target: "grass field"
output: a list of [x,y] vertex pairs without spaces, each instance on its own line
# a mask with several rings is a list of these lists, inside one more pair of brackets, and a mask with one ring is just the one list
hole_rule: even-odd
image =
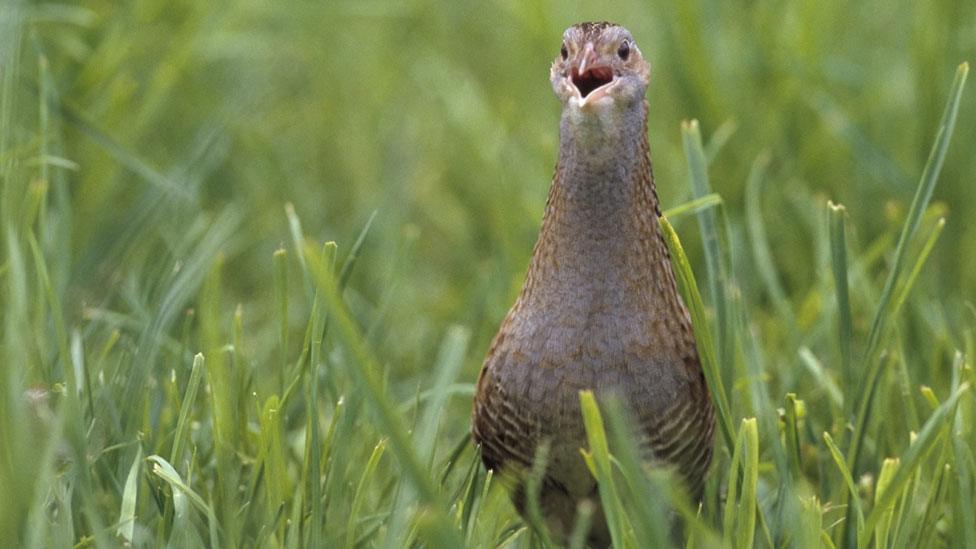
[[678,509],[693,547],[976,547],[976,252],[976,98],[964,62],[976,59],[976,12],[970,0],[822,2],[617,2],[603,10],[588,2],[210,2],[145,0],[62,4],[5,1],[0,6],[0,495],[0,547],[172,546],[269,547],[546,546],[547,540],[516,516],[500,479],[487,476],[467,438],[473,385],[490,339],[519,290],[540,220],[556,153],[559,104],[549,89],[548,72],[564,27],[583,19],[611,19],[628,26],[652,64],[650,141],[669,234],[721,416],[702,510],[691,509],[660,472],[642,473],[617,411],[584,398],[593,462],[618,548],[668,544],[668,506]]

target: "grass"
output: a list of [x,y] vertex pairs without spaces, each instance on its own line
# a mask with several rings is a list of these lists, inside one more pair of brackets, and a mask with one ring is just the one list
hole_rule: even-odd
[[[38,4],[10,0],[0,12],[0,543],[21,547],[207,546],[252,547],[549,546],[553,541],[515,515],[502,479],[485,473],[468,439],[470,402],[481,358],[520,286],[537,231],[556,149],[558,107],[545,79],[563,27],[581,19],[612,19],[629,26],[652,65],[650,138],[665,216],[662,220],[720,418],[702,507],[690,504],[665,471],[642,468],[623,408],[581,394],[589,445],[582,450],[603,488],[600,495],[616,547],[660,546],[676,540],[670,519],[680,518],[682,543],[690,547],[976,547],[976,391],[972,357],[976,351],[976,225],[972,224],[976,96],[964,83],[976,46],[976,15],[964,1],[727,5],[719,2],[619,3],[604,12],[587,3],[343,2],[301,4],[165,2]],[[582,548],[595,509],[583,504],[569,545]]]

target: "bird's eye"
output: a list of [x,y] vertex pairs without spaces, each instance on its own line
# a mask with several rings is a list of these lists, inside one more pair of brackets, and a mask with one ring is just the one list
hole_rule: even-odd
[[565,44],[562,44],[560,51],[561,56],[564,61],[568,58],[568,50]]
[[630,52],[630,45],[628,40],[624,40],[620,45],[617,52],[619,57],[623,60],[627,60],[629,56]]

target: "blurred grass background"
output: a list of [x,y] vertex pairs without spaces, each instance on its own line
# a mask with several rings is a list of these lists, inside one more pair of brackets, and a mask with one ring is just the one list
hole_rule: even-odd
[[[723,366],[735,417],[776,414],[788,391],[806,400],[805,477],[827,507],[840,504],[843,485],[818,434],[828,429],[840,440],[849,421],[809,372],[810,357],[841,383],[826,201],[846,204],[855,354],[863,349],[896,241],[935,136],[957,64],[976,58],[976,12],[969,1],[679,2],[286,2],[96,1],[66,4],[5,1],[0,12],[0,174],[2,178],[4,410],[0,535],[18,545],[112,544],[136,455],[169,455],[179,432],[190,437],[191,454],[174,456],[174,468],[208,502],[219,521],[189,520],[196,535],[249,545],[344,541],[358,479],[380,478],[363,489],[363,521],[353,542],[401,541],[426,530],[390,510],[413,496],[399,482],[398,461],[377,458],[379,473],[363,474],[367,459],[386,429],[372,425],[366,386],[343,365],[356,359],[349,340],[330,336],[317,348],[326,321],[297,236],[338,243],[337,264],[346,264],[352,244],[376,211],[344,294],[385,394],[409,425],[440,372],[456,371],[440,424],[420,454],[443,459],[468,431],[471,385],[495,328],[518,292],[538,228],[558,145],[559,104],[549,89],[548,71],[565,27],[580,20],[609,19],[629,27],[652,66],[650,136],[658,187],[665,209],[692,198],[680,122],[697,117],[704,135],[712,190],[719,195],[735,295],[748,313],[738,359]],[[940,216],[948,220],[886,345],[901,373],[874,402],[885,422],[860,469],[877,474],[882,458],[901,453],[927,407],[921,384],[944,399],[954,387],[953,351],[972,352],[976,277],[976,192],[976,95],[968,90],[921,236],[926,237]],[[172,542],[173,506],[168,491],[145,474],[132,502],[137,543]],[[499,494],[476,537],[491,544],[520,523]],[[706,273],[697,224],[679,218],[675,224],[698,275]],[[198,402],[185,403],[194,353],[205,353],[208,381]],[[251,499],[277,458],[277,497],[296,495],[281,507]],[[748,362],[764,365],[760,380],[772,401],[756,400]],[[313,429],[324,455],[312,458],[302,441]],[[291,529],[310,517],[323,519],[318,533]],[[280,417],[269,399],[282,397],[295,380]],[[179,430],[181,409],[197,424]],[[756,174],[750,203],[745,183]]]

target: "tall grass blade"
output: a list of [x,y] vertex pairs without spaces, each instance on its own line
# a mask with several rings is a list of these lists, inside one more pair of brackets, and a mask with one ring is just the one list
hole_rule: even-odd
[[542,512],[540,501],[543,485],[549,463],[550,441],[546,440],[538,445],[533,460],[532,466],[525,479],[525,501],[527,513],[527,520],[533,531],[540,545],[545,549],[549,549],[554,545]]
[[[831,263],[838,310],[838,339],[840,354],[840,365],[844,394],[853,395],[859,385],[860,380],[852,364],[852,355],[851,344],[853,335],[853,326],[848,279],[848,266],[845,222],[846,210],[843,205],[828,202],[829,235],[831,254]],[[850,416],[854,409],[854,400],[849,397],[844,400],[845,416]]]
[[190,418],[204,374],[204,356],[201,352],[194,356],[189,380],[182,401],[170,456],[169,463],[174,464],[179,467],[191,424]]
[[[715,211],[711,210],[703,210],[698,213],[699,224],[705,252],[707,277],[711,304],[715,311],[715,342],[715,356],[718,364],[725,364],[729,356],[727,334],[728,327],[726,271],[722,257]],[[684,150],[688,161],[692,193],[695,198],[699,199],[711,193],[701,135],[697,120],[682,122],[682,135]]]
[[[891,530],[896,501],[891,498],[886,498],[886,507],[880,510],[880,518],[876,526],[874,532],[876,543],[878,547],[888,547],[889,535]],[[882,497],[890,488],[890,483],[893,476],[899,465],[899,460],[890,458],[884,460],[877,481],[875,502],[877,507],[878,502]]]
[[[735,547],[752,547],[756,527],[759,456],[758,443],[758,426],[755,418],[743,419],[733,452],[732,460],[729,471],[729,483],[727,500],[723,520],[723,526],[726,542]],[[741,491],[739,482],[741,473]]]
[[[968,63],[963,63],[958,67],[935,139],[897,243],[891,268],[880,297],[861,362],[860,371],[867,370],[860,382],[856,393],[860,407],[847,456],[848,465],[855,477],[859,472],[859,458],[870,409],[868,404],[873,398],[881,362],[875,358],[885,328],[892,317],[890,309],[896,285],[905,263],[910,241],[916,232],[924,211],[927,207],[935,187],[951,138],[958,112],[962,92],[969,69]],[[847,532],[844,539],[851,540],[851,535]],[[864,531],[857,538],[863,538]],[[849,527],[849,520],[844,527]]]
[[122,501],[118,526],[116,531],[125,543],[132,544],[134,540],[134,534],[136,522],[136,506],[138,498],[139,473],[143,458],[142,448],[139,446],[135,457],[129,471],[122,495]]
[[802,362],[817,382],[828,396],[836,408],[840,409],[844,403],[843,394],[841,390],[820,361],[808,347],[800,347],[798,354]]
[[356,534],[367,485],[371,482],[380,459],[381,459],[386,447],[385,440],[380,440],[374,448],[364,468],[355,492],[351,506],[347,523],[346,538],[346,549],[355,549],[356,545]]
[[576,522],[571,533],[567,546],[571,549],[584,549],[587,545],[587,537],[592,524],[592,519],[596,509],[595,505],[588,500],[582,500],[577,508]]
[[426,458],[428,462],[432,462],[436,448],[436,436],[447,398],[449,395],[448,388],[454,381],[463,365],[470,334],[466,328],[456,326],[449,329],[440,348],[433,370],[434,374],[431,397],[427,404],[415,437],[415,446],[421,456]]
[[374,210],[361,230],[343,263],[341,270],[338,277],[340,290],[344,289],[353,271],[353,269],[359,257],[360,252],[363,246],[378,212]]
[[790,472],[795,480],[801,478],[802,462],[800,447],[798,422],[799,408],[803,406],[803,402],[797,399],[796,394],[789,392],[786,396],[784,433]]
[[614,546],[623,548],[631,546],[627,533],[625,524],[625,514],[613,474],[612,459],[609,452],[609,446],[602,417],[593,393],[589,391],[580,391],[580,398],[581,409],[589,448],[588,454],[591,456],[599,491],[603,512]]
[[183,536],[182,532],[193,531],[193,526],[188,513],[190,504],[203,514],[207,521],[210,536],[209,540],[212,547],[218,547],[220,539],[218,533],[218,524],[216,516],[212,508],[200,495],[187,485],[176,471],[165,459],[157,455],[152,455],[145,459],[153,463],[152,473],[166,482],[172,490],[176,521],[173,531],[175,536]]
[[892,316],[897,319],[924,265],[940,236],[945,226],[945,218],[940,218],[936,223],[929,236],[925,242],[906,280],[894,301],[894,305],[892,309]]
[[900,464],[890,480],[887,490],[879,493],[875,506],[867,516],[864,529],[859,532],[858,539],[859,545],[866,546],[883,515],[916,471],[924,458],[935,445],[947,422],[953,419],[958,401],[970,388],[969,383],[963,383],[927,420],[916,438],[900,458]]
[[341,340],[349,350],[352,358],[351,364],[343,364],[347,372],[367,396],[366,400],[380,429],[390,440],[391,448],[410,482],[430,514],[430,526],[446,539],[458,536],[449,520],[437,489],[408,437],[408,432],[396,411],[395,406],[385,392],[376,362],[361,336],[353,320],[346,309],[336,280],[321,254],[309,243],[304,246],[305,257],[315,286],[322,296]]
[[[967,520],[966,517],[973,517],[976,512],[976,495],[974,495],[974,480],[976,480],[976,461],[971,444],[967,444],[967,440],[971,441],[973,436],[967,436],[966,429],[972,429],[972,423],[964,421],[962,405],[957,409],[952,436],[953,459],[955,475],[957,482],[953,491],[955,504],[954,509],[958,512],[959,518],[953,521],[955,528],[958,533],[958,538],[966,549],[976,549],[976,522]],[[971,401],[970,410],[974,409]]]
[[679,289],[690,312],[695,333],[695,337],[705,377],[717,408],[719,428],[728,449],[732,449],[735,445],[734,430],[731,412],[711,334],[701,298],[691,267],[678,237],[667,218],[661,217],[659,221],[665,241],[672,255],[675,273]]
[[[612,398],[606,403],[605,410],[613,451],[620,469],[623,474],[628,496],[624,501],[631,514],[636,537],[642,544],[657,547],[668,547],[671,543],[669,536],[667,486],[662,486],[660,479],[649,477],[645,471],[640,450],[637,445],[640,435],[626,409],[618,398]],[[698,527],[696,523],[688,527]]]
[[886,280],[872,324],[862,362],[866,363],[872,360],[888,319],[891,318],[889,307],[901,272],[907,260],[906,256],[910,241],[917,230],[923,214],[929,203],[940,173],[951,139],[958,113],[962,94],[969,68],[968,63],[963,63],[958,68],[949,95],[949,100],[946,106],[930,153],[897,243],[890,272]]
[[[269,517],[272,513],[276,517],[284,510],[290,498],[291,490],[291,482],[288,475],[288,463],[284,449],[284,442],[282,434],[282,412],[277,395],[273,395],[267,399],[263,408],[260,420],[261,434],[261,453],[265,479],[264,483]],[[274,524],[269,519],[268,524]]]
[[723,203],[721,196],[716,193],[710,193],[699,198],[696,198],[663,211],[662,215],[670,220],[676,220],[691,214],[697,214],[705,210],[719,206]]
[[285,390],[285,375],[288,369],[289,337],[289,323],[288,280],[287,271],[287,249],[279,248],[273,253],[274,273],[274,282],[279,328],[278,336],[279,340],[278,389],[278,393],[283,395]]

